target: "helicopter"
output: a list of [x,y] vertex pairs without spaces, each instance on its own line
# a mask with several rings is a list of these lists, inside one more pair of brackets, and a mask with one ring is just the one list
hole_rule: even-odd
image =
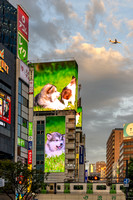
[[110,38],[109,42],[111,42],[113,44],[121,43],[122,42],[118,42],[116,38],[113,42]]

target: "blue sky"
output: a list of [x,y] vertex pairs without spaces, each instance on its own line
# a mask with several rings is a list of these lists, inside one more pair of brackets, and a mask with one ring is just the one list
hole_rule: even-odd
[[[74,58],[77,62],[79,66],[79,82],[82,86],[81,92],[83,111],[83,131],[86,136],[87,158],[90,162],[94,162],[102,160],[106,160],[106,142],[113,128],[122,128],[124,123],[129,123],[133,121],[133,11],[133,4],[132,0],[85,0],[81,1],[77,0],[24,0],[9,0],[16,8],[16,4],[22,5],[28,13],[30,17],[29,54],[29,61],[44,61],[58,59]],[[109,39],[115,40],[115,38],[122,43],[116,45],[109,43]]]

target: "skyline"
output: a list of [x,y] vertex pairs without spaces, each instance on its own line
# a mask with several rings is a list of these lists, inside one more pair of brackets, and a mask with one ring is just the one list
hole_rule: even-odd
[[[35,0],[10,0],[9,2],[16,7],[16,3],[22,5],[30,17],[29,32],[29,61],[52,61],[55,59],[61,59],[74,58],[78,64],[79,68],[79,83],[82,87],[81,92],[83,112],[83,132],[86,136],[86,147],[87,159],[91,162],[102,161],[100,160],[106,161],[106,142],[113,128],[123,128],[123,124],[132,122],[133,108],[132,109],[133,101],[132,89],[133,81],[132,75],[133,71],[133,61],[132,57],[133,41],[133,16],[132,12],[133,4],[131,0],[125,0],[122,2],[118,0],[112,1],[106,0],[93,0],[81,2],[74,0],[40,0],[36,2]],[[110,44],[109,39],[114,40],[115,38],[122,43],[120,44]]]

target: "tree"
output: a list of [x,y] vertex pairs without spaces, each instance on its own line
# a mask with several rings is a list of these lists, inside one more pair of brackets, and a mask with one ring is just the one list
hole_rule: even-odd
[[30,170],[27,164],[23,164],[22,162],[16,162],[16,163],[9,160],[1,160],[0,163],[0,177],[4,179],[5,179],[5,186],[1,188],[4,193],[12,200],[15,199],[11,196],[15,194],[18,200],[21,195],[21,199],[28,200],[32,199],[32,197],[39,193],[39,192],[41,188],[44,183],[44,176],[46,176],[42,170],[38,170],[35,168]]
[[133,158],[130,158],[130,162],[128,166],[128,178],[130,179],[129,188],[129,196],[132,197],[133,197]]

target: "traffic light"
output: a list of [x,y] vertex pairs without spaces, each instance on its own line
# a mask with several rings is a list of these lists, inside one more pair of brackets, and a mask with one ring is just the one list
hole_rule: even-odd
[[88,180],[94,180],[95,181],[100,180],[100,177],[98,176],[88,176]]

